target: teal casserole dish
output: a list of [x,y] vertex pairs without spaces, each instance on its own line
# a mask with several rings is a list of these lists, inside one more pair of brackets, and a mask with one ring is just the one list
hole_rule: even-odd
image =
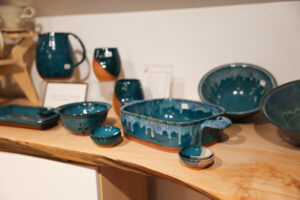
[[224,117],[225,111],[223,108],[215,105],[188,100],[182,99],[153,99],[151,100],[144,100],[132,102],[126,105],[121,108],[121,120],[124,132],[129,135],[156,144],[171,147],[180,148],[191,145],[201,145],[210,143],[216,141],[220,138],[220,131],[225,128],[229,127],[231,123],[230,119]]

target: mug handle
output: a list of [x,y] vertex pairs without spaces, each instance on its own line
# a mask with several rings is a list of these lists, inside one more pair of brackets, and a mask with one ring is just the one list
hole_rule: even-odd
[[82,54],[82,59],[77,63],[72,66],[75,67],[76,67],[84,61],[86,57],[86,51],[85,47],[83,43],[79,38],[79,37],[72,33],[68,33],[68,35],[71,35],[76,38],[79,42],[81,46],[83,51]]
[[35,17],[36,12],[34,8],[30,7],[25,7],[23,10],[23,12],[20,18],[21,19],[28,19],[33,17],[34,15]]

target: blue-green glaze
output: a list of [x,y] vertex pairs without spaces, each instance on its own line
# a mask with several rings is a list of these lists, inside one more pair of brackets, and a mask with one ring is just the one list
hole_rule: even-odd
[[187,165],[191,167],[202,168],[207,166],[212,163],[214,159],[214,155],[212,151],[205,147],[199,146],[188,146],[183,148],[177,153],[182,161]]
[[94,58],[102,67],[104,69],[112,75],[116,77],[118,77],[120,73],[121,69],[121,62],[118,50],[117,48],[98,48],[94,50]]
[[290,82],[279,86],[268,92],[264,97],[261,102],[261,112],[265,117],[269,121],[284,131],[287,136],[294,140],[296,145],[300,145],[300,80]]
[[219,139],[221,130],[230,126],[232,122],[227,118],[220,115],[225,115],[225,110],[219,106],[193,101],[181,99],[154,99],[150,100],[137,101],[127,104],[121,108],[121,119],[124,132],[141,139],[161,145],[180,148],[191,145],[199,145],[206,144]]
[[74,103],[63,105],[61,106],[56,109],[60,116],[60,119],[63,125],[67,128],[73,132],[77,134],[85,134],[89,133],[93,130],[98,127],[105,121],[107,114],[108,111],[111,107],[111,105],[107,103],[101,102],[76,102],[78,103]]
[[144,99],[144,95],[142,87],[140,81],[137,79],[119,79],[121,80],[117,80],[115,85],[115,89],[114,91],[116,96],[122,105],[124,105],[135,100],[142,100]]
[[205,102],[218,105],[226,109],[226,114],[233,119],[239,119],[247,117],[259,111],[259,102],[266,93],[277,85],[275,78],[269,72],[262,68],[252,64],[238,63],[233,63],[220,66],[208,72],[201,80],[198,87],[199,97]]
[[31,128],[35,128],[40,129],[45,128],[51,125],[51,126],[56,125],[59,119],[59,117],[56,113],[52,112],[47,113],[47,115],[46,115],[40,112],[43,111],[47,108],[41,107],[25,106],[17,105],[11,104],[13,105],[1,106],[0,107],[0,124],[4,124],[14,126],[21,126]]
[[[40,34],[38,38],[36,50],[36,63],[37,69],[41,77],[46,79],[67,78],[72,76],[75,67],[82,63],[86,56],[86,51],[84,46],[81,40],[75,35],[71,33],[58,33],[52,32],[48,33]],[[74,36],[78,40],[81,45],[82,49],[82,59],[77,63],[75,63],[75,59],[72,47],[69,41],[68,36],[70,35]]]
[[117,144],[121,139],[121,132],[119,128],[111,126],[101,126],[101,127],[94,129],[90,134],[91,139],[97,144],[107,146],[109,146]]

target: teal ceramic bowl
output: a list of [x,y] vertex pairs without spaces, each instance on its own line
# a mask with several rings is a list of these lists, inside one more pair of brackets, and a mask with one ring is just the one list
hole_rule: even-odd
[[113,146],[120,142],[121,140],[121,132],[119,128],[112,126],[101,126],[101,127],[94,129],[90,134],[91,139],[97,144],[103,146]]
[[289,139],[294,145],[300,146],[300,80],[290,82],[279,86],[268,92],[264,97],[261,102],[261,112],[266,119],[281,129],[281,130]]
[[85,134],[89,133],[94,129],[98,127],[105,121],[108,111],[111,107],[111,105],[107,103],[103,102],[77,102],[79,103],[74,103],[63,105],[57,108],[56,111],[60,116],[60,119],[63,125],[74,133],[77,134]]
[[271,73],[262,68],[252,64],[238,63],[233,63],[220,66],[208,72],[200,81],[198,88],[200,98],[205,102],[215,104],[225,108],[226,112],[226,115],[233,119],[240,119],[251,116],[253,114],[259,111],[259,102],[266,93],[277,85],[277,82]]
[[209,149],[205,147],[201,146],[189,146],[182,148],[178,153],[180,158],[183,162],[185,164],[190,167],[197,168],[204,168],[211,164],[214,160],[214,153]]

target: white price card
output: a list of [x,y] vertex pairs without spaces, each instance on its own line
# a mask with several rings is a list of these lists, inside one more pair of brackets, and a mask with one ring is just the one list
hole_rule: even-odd
[[49,82],[47,84],[44,98],[44,102],[43,106],[46,107],[55,108],[62,105],[70,103],[79,102],[85,101],[86,99],[87,89],[88,85],[84,83],[63,83]]
[[174,68],[170,65],[146,65],[145,68],[144,73],[143,86],[146,99],[159,98],[169,98],[170,96],[171,83],[172,73],[172,68]]

